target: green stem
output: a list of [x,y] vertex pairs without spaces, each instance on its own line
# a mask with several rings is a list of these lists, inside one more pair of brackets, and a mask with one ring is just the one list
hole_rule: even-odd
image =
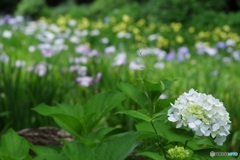
[[[163,148],[162,149],[165,159],[167,159],[166,154],[164,150],[163,146],[158,140],[157,144],[159,148]],[[154,125],[152,120],[151,119],[150,123],[153,128],[155,133],[158,135],[157,131]]]
[[186,148],[188,141],[187,139],[184,146],[184,150]]

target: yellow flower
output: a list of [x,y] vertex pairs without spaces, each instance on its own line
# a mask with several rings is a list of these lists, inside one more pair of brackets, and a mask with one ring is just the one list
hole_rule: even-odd
[[137,28],[135,28],[132,30],[135,35],[139,34],[140,30]]
[[127,23],[131,20],[130,16],[126,14],[125,13],[122,17],[122,20]]
[[195,28],[193,27],[189,27],[188,32],[190,33],[194,33],[195,32]]
[[157,40],[157,47],[163,48],[167,48],[169,44],[169,43],[168,39],[164,38],[163,36],[159,36]]
[[60,26],[65,26],[67,22],[66,18],[62,16],[58,17],[58,18],[56,23]]
[[146,20],[144,19],[140,19],[137,23],[136,25],[139,27],[142,27],[144,24],[145,26]]
[[178,32],[182,27],[182,25],[183,24],[179,23],[172,22],[170,25],[174,32]]
[[224,31],[229,32],[230,31],[230,27],[228,25],[224,25],[223,28]]
[[184,41],[183,37],[179,35],[177,36],[176,37],[176,42],[181,43],[185,42]]

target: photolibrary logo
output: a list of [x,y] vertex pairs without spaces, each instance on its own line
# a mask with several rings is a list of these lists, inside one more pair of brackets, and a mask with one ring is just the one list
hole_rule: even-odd
[[238,156],[238,152],[217,152],[211,151],[210,154],[211,157],[218,156]]
[[215,156],[215,152],[213,151],[211,151],[210,154],[211,157],[214,157]]

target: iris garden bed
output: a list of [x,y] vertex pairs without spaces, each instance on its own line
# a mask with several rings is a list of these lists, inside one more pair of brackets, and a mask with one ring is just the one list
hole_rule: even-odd
[[[176,97],[192,88],[205,93],[211,94],[223,101],[232,121],[231,132],[224,146],[224,150],[235,151],[239,150],[239,115],[238,98],[240,86],[239,68],[240,52],[239,35],[227,25],[219,27],[197,30],[192,26],[184,26],[180,23],[162,24],[153,23],[144,18],[134,22],[128,15],[123,15],[120,19],[109,17],[95,21],[91,21],[87,18],[73,19],[69,16],[58,17],[54,20],[43,18],[35,21],[27,20],[23,17],[3,16],[0,20],[0,64],[0,83],[1,129],[4,133],[10,126],[17,130],[29,127],[34,127],[46,125],[56,125],[51,119],[42,117],[30,109],[42,103],[53,105],[60,103],[71,104],[84,103],[93,95],[111,90],[120,90],[116,85],[119,80],[139,85],[141,81],[140,75],[144,72],[144,68],[151,68],[151,74],[146,74],[151,80],[168,79],[177,81],[159,98]],[[105,123],[110,126],[120,125],[124,131],[134,130],[134,121],[124,116],[106,116],[109,120]],[[126,109],[138,110],[140,106],[131,100],[127,100],[121,105]],[[121,106],[115,111],[121,110]]]

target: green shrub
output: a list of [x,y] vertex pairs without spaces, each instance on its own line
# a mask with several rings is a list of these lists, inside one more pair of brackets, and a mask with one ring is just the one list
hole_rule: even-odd
[[39,15],[39,14],[42,8],[46,5],[44,0],[33,1],[25,0],[20,0],[22,1],[18,4],[17,9],[15,12],[15,14],[22,15],[28,15],[34,17],[40,16]]

